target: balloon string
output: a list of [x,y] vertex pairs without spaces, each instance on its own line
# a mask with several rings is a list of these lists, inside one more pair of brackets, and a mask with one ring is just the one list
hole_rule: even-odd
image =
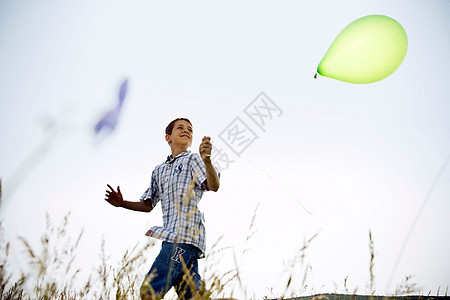
[[313,216],[313,212],[312,214],[302,203],[297,196],[279,181],[270,174],[263,169],[256,166],[249,158],[245,158],[246,160],[252,164],[255,169],[257,169],[265,174],[270,178],[282,188],[287,192],[293,196],[298,204],[302,207],[302,209],[308,213],[309,215]]
[[425,208],[425,207],[438,183],[446,168],[450,161],[450,154],[449,154],[438,172],[431,185],[425,197],[422,202],[421,206],[418,211],[411,225],[403,243],[400,251],[395,262],[388,281],[386,289],[390,288],[390,285],[396,272],[405,249],[418,222],[421,215]]

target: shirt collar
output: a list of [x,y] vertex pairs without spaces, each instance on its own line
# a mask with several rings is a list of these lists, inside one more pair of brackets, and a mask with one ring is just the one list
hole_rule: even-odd
[[165,163],[173,163],[176,159],[187,155],[192,151],[188,150],[178,154],[175,158],[172,158],[172,155],[169,155],[166,160]]

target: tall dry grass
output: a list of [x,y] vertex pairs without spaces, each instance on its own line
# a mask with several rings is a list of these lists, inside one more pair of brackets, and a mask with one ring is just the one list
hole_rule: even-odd
[[75,266],[76,252],[83,234],[81,230],[74,240],[68,233],[67,228],[70,214],[67,214],[60,225],[54,226],[48,215],[45,233],[41,236],[39,250],[34,249],[24,238],[19,238],[24,249],[24,258],[28,263],[27,273],[21,274],[18,280],[12,280],[13,276],[8,271],[8,264],[10,243],[2,238],[1,251],[2,255],[0,275],[0,299],[115,299],[135,299],[139,295],[140,279],[135,270],[145,262],[145,254],[154,244],[150,242],[139,249],[137,245],[131,249],[127,250],[119,262],[111,263],[105,253],[105,244],[103,240],[100,255],[100,263],[94,274],[84,281],[81,285],[76,283],[81,270]]
[[[118,262],[111,262],[106,253],[106,243],[103,239],[100,251],[99,264],[93,274],[81,284],[75,285],[81,270],[75,267],[76,252],[83,235],[82,231],[73,238],[66,232],[71,214],[67,214],[60,224],[55,226],[47,215],[47,221],[46,232],[42,235],[38,249],[33,248],[24,238],[20,239],[25,252],[24,256],[28,263],[27,273],[20,274],[16,280],[8,271],[8,263],[10,248],[10,243],[4,239],[1,224],[0,229],[1,240],[0,249],[2,256],[0,260],[0,299],[59,299],[63,300],[80,299],[140,299],[141,285],[145,278],[136,272],[147,260],[147,253],[155,244],[151,242],[143,246],[136,246],[126,251]],[[222,247],[220,238],[208,251],[205,261],[205,275],[201,290],[194,299],[234,298],[233,291],[238,288],[244,292],[244,299],[249,298],[246,292],[246,286],[240,275],[240,267],[249,249],[245,246],[239,261],[235,256],[235,266],[223,274],[219,272],[221,265],[221,259],[226,251],[233,250],[229,247]],[[306,262],[307,252],[314,241],[319,237],[319,232],[304,241],[302,246],[288,265],[288,277],[283,294],[274,297],[278,299],[284,299],[290,297],[305,296],[305,287],[313,267]],[[375,295],[375,281],[374,266],[376,261],[375,242],[372,234],[369,230],[369,269],[368,276],[371,295]],[[397,285],[394,295],[399,296],[415,294],[419,292],[419,287],[413,280],[413,276],[408,275]],[[248,242],[256,233],[255,222],[258,207],[256,208],[250,224],[246,240]],[[350,292],[348,286],[348,276],[343,281],[343,290],[345,294],[354,295],[356,291]],[[188,286],[194,287],[194,282],[187,271],[184,280]],[[300,287],[302,291],[294,293],[288,291],[294,287]],[[183,267],[188,271],[188,267],[184,263]],[[316,300],[326,298],[317,296]],[[448,286],[444,293],[447,297]],[[302,268],[297,272],[298,266]]]

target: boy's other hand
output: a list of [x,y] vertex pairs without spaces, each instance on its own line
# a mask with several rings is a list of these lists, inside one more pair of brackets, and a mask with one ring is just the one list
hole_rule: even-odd
[[210,161],[211,156],[212,146],[211,141],[210,143],[211,138],[207,136],[202,137],[202,141],[199,147],[199,152],[203,160]]
[[117,193],[108,183],[107,185],[110,190],[106,190],[106,192],[105,196],[106,196],[105,200],[112,205],[116,207],[121,207],[123,203],[123,199],[119,185],[117,188]]

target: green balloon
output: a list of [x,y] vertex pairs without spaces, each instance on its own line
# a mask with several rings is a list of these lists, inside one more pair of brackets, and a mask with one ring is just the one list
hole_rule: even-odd
[[342,30],[332,43],[319,65],[317,69],[317,73],[323,76],[350,83],[363,84],[375,82],[385,78],[394,72],[400,65],[404,59],[407,50],[408,42],[406,33],[402,26],[395,20],[389,17],[381,15],[370,15],[355,20]]

